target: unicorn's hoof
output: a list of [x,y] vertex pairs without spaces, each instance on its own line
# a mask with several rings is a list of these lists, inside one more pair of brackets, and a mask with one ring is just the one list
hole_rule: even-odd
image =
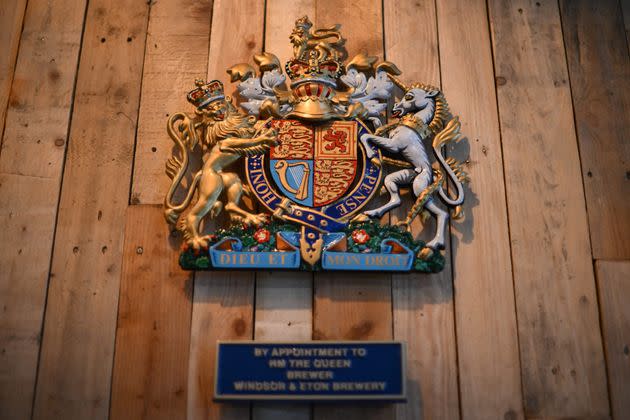
[[379,218],[380,216],[378,211],[374,210],[370,210],[363,213],[365,215],[369,217],[370,218]]
[[432,248],[428,247],[424,247],[418,252],[417,257],[425,261],[432,257],[435,251]]
[[370,217],[364,213],[361,213],[356,216],[349,222],[354,223],[359,223],[366,222],[370,220]]

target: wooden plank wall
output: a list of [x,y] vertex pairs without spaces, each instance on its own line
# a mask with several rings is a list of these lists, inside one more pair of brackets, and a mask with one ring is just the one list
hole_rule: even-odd
[[0,45],[2,49],[0,57],[0,135],[3,131],[6,111],[10,91],[13,80],[15,65],[23,26],[23,22],[26,6],[26,0],[22,0],[4,4],[0,12],[0,25],[4,29],[0,34]]
[[[70,127],[55,234],[55,245],[52,259],[33,414],[34,418],[105,418],[109,409],[125,219],[131,177],[149,7],[146,2],[97,0],[88,3]],[[58,18],[64,23],[74,2],[69,2]]]
[[178,269],[178,254],[172,250],[174,240],[164,222],[162,206],[145,206],[128,207],[125,234],[116,337],[116,353],[113,376],[110,419],[144,418],[184,419],[187,405],[188,355],[190,337],[192,274]]
[[[86,2],[66,1],[54,2],[30,0],[22,23],[17,23],[18,29],[11,35],[19,38],[20,47],[6,113],[6,122],[0,155],[0,224],[5,245],[0,246],[0,302],[3,309],[0,322],[0,417],[13,418],[30,418],[35,386],[48,281],[55,278],[55,271],[50,270],[62,175],[72,109],[75,84],[84,23]],[[5,43],[1,50],[10,53],[19,40],[2,38]],[[3,100],[0,114],[4,115],[7,102]],[[9,245],[9,238],[20,239]],[[10,73],[5,76],[10,83]]]
[[[386,0],[164,0],[144,2],[20,0],[3,4],[0,13],[0,228],[4,233],[0,258],[0,418],[27,418],[352,419],[626,418],[628,411],[630,319],[626,304],[630,296],[630,140],[629,1]],[[463,219],[450,222],[449,266],[439,276],[339,275],[324,273],[184,273],[176,265],[179,239],[163,222],[161,204],[168,181],[162,170],[173,145],[163,129],[170,113],[189,109],[184,96],[198,77],[219,78],[233,92],[224,69],[263,50],[277,54],[283,63],[292,54],[287,40],[295,19],[306,14],[319,26],[341,23],[349,56],[363,51],[397,63],[406,81],[421,81],[442,86],[454,114],[460,115],[465,140],[457,148],[472,178]],[[408,343],[409,402],[401,405],[350,405],[216,404],[211,400],[216,339],[401,339]]]
[[608,363],[609,387],[611,395],[612,417],[620,419],[627,415],[630,410],[630,401],[627,396],[628,382],[630,375],[630,365],[628,361],[630,353],[630,310],[627,304],[630,294],[630,261],[598,261],[596,265],[597,281],[601,305],[601,318],[606,354],[606,359]]
[[468,137],[458,157],[463,160],[467,157],[470,162],[467,168],[472,180],[466,201],[464,221],[452,222],[453,262],[461,411],[466,418],[522,418],[522,412],[518,343],[513,289],[503,164],[492,59],[491,36],[487,19],[487,7],[484,1],[449,1],[437,3],[437,8],[442,85],[454,114],[460,115],[463,133]]
[[520,1],[512,2],[491,1],[489,13],[492,27],[496,76],[501,82],[497,89],[502,140],[517,311],[525,414],[532,417],[605,415],[609,411],[605,373],[585,204],[571,101],[571,94],[557,3]]

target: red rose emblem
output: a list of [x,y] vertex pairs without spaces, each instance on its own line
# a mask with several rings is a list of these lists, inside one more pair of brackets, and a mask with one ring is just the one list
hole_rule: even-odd
[[352,232],[352,238],[355,243],[360,244],[365,244],[370,238],[369,234],[364,230],[362,229],[357,229]]
[[253,236],[255,240],[259,243],[265,243],[269,241],[271,235],[270,233],[267,229],[261,228],[255,232]]

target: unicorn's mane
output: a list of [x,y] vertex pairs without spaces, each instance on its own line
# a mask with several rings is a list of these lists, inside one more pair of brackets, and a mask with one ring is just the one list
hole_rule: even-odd
[[421,83],[413,83],[409,89],[418,88],[428,92],[429,91],[434,90],[440,92],[434,97],[435,105],[435,111],[431,120],[428,124],[430,130],[435,134],[441,131],[447,121],[451,119],[452,116],[447,102],[441,90],[437,87]]

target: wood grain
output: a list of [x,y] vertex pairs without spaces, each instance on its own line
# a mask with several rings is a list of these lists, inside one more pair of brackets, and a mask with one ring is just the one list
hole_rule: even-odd
[[597,415],[598,416],[591,416],[571,417],[567,418],[567,417],[527,417],[527,420],[611,420],[613,419],[609,416],[605,415],[601,416]]
[[[2,33],[0,37],[3,52],[0,58],[0,104],[3,124],[8,86],[13,78],[13,67],[15,64],[15,77],[9,102],[0,158],[0,226],[4,240],[0,250],[0,350],[0,418],[30,418],[35,384],[43,318],[61,180],[85,9],[85,2],[65,1],[52,2],[31,0],[25,15],[23,33],[21,19],[25,2],[7,2],[1,7]],[[15,59],[18,40],[21,52],[16,63],[5,61]],[[17,20],[7,21],[11,14]]]
[[557,4],[548,2],[511,2],[491,1],[490,6],[500,121],[504,159],[521,360],[522,381],[526,417],[608,415],[607,391],[587,222],[573,118],[569,85]]
[[628,50],[630,55],[630,0],[620,0],[620,2],[622,9],[624,24],[626,36]]
[[[392,339],[391,275],[356,273],[316,273],[314,278],[313,339],[318,340],[329,339],[367,340]],[[317,0],[314,27],[327,27],[340,22],[342,35],[347,41],[345,45],[349,58],[361,52],[383,58],[382,2],[375,0],[364,1],[348,0]],[[394,408],[390,405],[380,405],[336,404],[335,406],[325,405],[315,405],[313,419],[391,419],[394,415]]]
[[212,6],[212,0],[161,0],[152,5],[148,29],[143,77],[141,102],[139,114],[131,200],[132,204],[153,204],[162,203],[170,182],[164,171],[164,164],[171,153],[173,143],[166,131],[166,122],[170,114],[177,112],[193,112],[194,108],[186,99],[186,94],[195,87],[195,79],[204,79],[207,73],[209,40]]
[[453,291],[450,277],[451,268],[449,263],[440,275],[410,275],[406,279],[402,275],[394,276],[392,287],[394,338],[406,342],[407,350],[407,366],[406,371],[408,387],[408,403],[396,405],[396,419],[459,419],[457,379],[456,347],[453,314]]
[[188,384],[188,402],[187,411],[188,419],[203,419],[240,420],[248,418],[250,410],[249,404],[222,404],[213,402],[215,373],[216,347],[218,340],[251,340],[253,335],[253,318],[254,282],[252,273],[237,272],[199,273],[195,277],[195,285],[193,303]]
[[[189,370],[189,384],[188,415],[190,419],[206,418],[219,419],[241,419],[249,417],[250,406],[246,404],[241,406],[230,404],[220,404],[212,402],[216,345],[218,339],[253,339],[253,327],[255,280],[255,272],[217,272],[215,273],[198,273],[195,277]],[[252,55],[262,49],[262,41],[264,33],[264,3],[253,0],[241,0],[235,1],[215,0],[213,5],[211,33],[209,51],[208,79],[219,79],[224,83],[226,93],[233,93],[236,86],[231,86],[226,70],[231,65],[241,62],[251,62]]]
[[[256,297],[254,335],[255,340],[269,340],[310,341],[312,334],[313,274],[306,272],[258,272],[256,280]],[[289,37],[296,19],[305,15],[313,19],[315,12],[315,0],[294,1],[290,0],[274,0],[266,3],[265,36],[265,51],[275,54],[283,66],[293,55]],[[268,403],[254,403],[251,417],[256,420],[274,420],[280,418],[290,420],[306,420],[311,418],[311,408],[310,404]]]
[[208,78],[216,78],[224,83],[226,94],[236,92],[236,85],[231,84],[226,69],[237,63],[245,62],[253,64],[253,55],[262,51],[264,35],[264,3],[256,0],[214,0],[210,43],[208,73]]
[[630,387],[630,308],[627,304],[630,300],[630,261],[597,261],[596,266],[597,280],[600,302],[601,319],[608,372],[610,394],[613,418],[622,420],[630,411],[630,400],[627,395]]
[[448,0],[437,3],[441,70],[443,88],[453,113],[460,116],[464,138],[454,149],[453,156],[462,161],[469,160],[467,167],[471,180],[464,205],[465,219],[452,222],[452,254],[454,277],[461,412],[466,419],[523,418],[517,334],[503,168],[489,30],[485,1]]
[[[147,2],[96,0],[90,2],[87,13],[66,162],[64,172],[46,312],[33,418],[87,418],[100,419],[108,416],[125,213],[128,201],[137,113],[139,102],[145,39],[149,8]],[[69,4],[60,18],[65,25],[72,9]]]
[[[407,342],[407,363],[408,403],[396,405],[396,417],[400,419],[459,419],[456,350],[453,307],[452,273],[449,262],[443,272],[435,275],[415,274],[392,275],[392,293],[394,338]],[[384,25],[385,53],[388,60],[394,62],[403,72],[402,79],[408,82],[422,81],[440,87],[440,61],[438,55],[438,34],[435,4],[430,2],[402,1],[385,1],[384,6]],[[412,226],[413,236],[429,240],[435,232],[436,226],[433,220],[429,220],[424,226],[417,219]],[[405,218],[414,201],[412,193],[403,198],[403,204],[392,212],[391,223],[396,222]],[[451,253],[449,244],[445,251],[447,255]],[[403,92],[395,90],[400,98]]]
[[179,248],[164,222],[162,206],[129,206],[127,211],[116,337],[116,344],[112,388],[110,419],[186,419],[188,369],[188,358],[192,301],[192,273],[182,271],[178,264]]
[[[5,123],[5,118],[16,62],[23,24],[27,1],[25,0],[17,0],[19,1],[5,2],[0,10],[0,25],[3,29],[0,33],[0,136],[2,135]],[[0,146],[2,142],[0,139]]]
[[627,49],[622,15],[619,3],[613,0],[593,1],[560,1],[562,22],[571,86],[588,214],[593,258],[598,259],[630,259],[630,218],[621,216],[630,214],[630,200],[619,198],[630,196],[630,136],[627,131],[630,124],[630,60]]

